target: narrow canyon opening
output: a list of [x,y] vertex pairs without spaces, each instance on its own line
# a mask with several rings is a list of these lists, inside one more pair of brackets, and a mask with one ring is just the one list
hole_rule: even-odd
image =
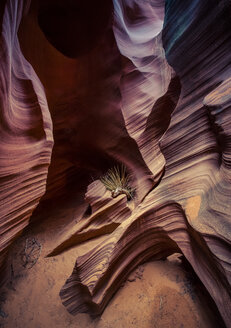
[[53,327],[106,328],[137,327],[141,328],[196,327],[209,328],[230,327],[231,318],[230,259],[231,204],[230,146],[231,64],[231,6],[229,1],[199,0],[102,0],[95,2],[75,0],[3,0],[0,5],[0,248],[0,327]]

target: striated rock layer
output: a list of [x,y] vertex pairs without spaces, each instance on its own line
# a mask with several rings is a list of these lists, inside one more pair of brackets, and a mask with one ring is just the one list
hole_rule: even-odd
[[0,63],[0,141],[0,236],[0,273],[2,276],[1,282],[6,276],[4,273],[4,262],[8,249],[12,242],[20,233],[27,224],[32,212],[37,205],[41,197],[45,192],[48,167],[50,160],[53,142],[52,135],[52,124],[43,87],[32,67],[26,60],[21,51],[17,35],[18,28],[23,14],[28,8],[30,1],[21,1],[7,0],[1,7]]
[[[160,141],[160,150],[165,160],[165,174],[154,190],[150,192],[139,206],[114,231],[111,235],[92,251],[77,259],[73,273],[64,286],[60,294],[64,304],[71,313],[89,312],[95,315],[100,314],[125,277],[135,266],[151,257],[161,258],[177,251],[182,253],[186,257],[214,300],[227,326],[230,326],[231,291],[230,286],[230,221],[231,208],[229,199],[231,195],[230,176],[230,133],[228,127],[230,123],[230,51],[230,3],[224,1],[218,5],[217,1],[170,1],[165,4],[166,13],[162,37],[167,59],[180,80],[181,90],[179,100],[177,94],[180,87],[173,89],[170,93],[172,99],[178,100],[176,108],[170,109],[167,94],[162,99],[163,105],[159,111],[160,118],[167,111],[171,117],[170,125],[160,134],[146,134],[154,138],[157,145]],[[139,146],[143,156],[149,165],[148,158],[157,154],[153,150],[151,138],[144,140],[141,126],[148,126],[149,116],[143,115],[139,129],[139,119],[135,119],[136,112],[141,113],[140,107],[144,109],[147,101],[141,106],[140,99],[149,99],[137,91],[137,104],[134,97],[133,109],[128,109],[130,102],[123,105],[123,111],[128,130]],[[122,2],[128,11],[119,12],[123,17],[120,23],[116,20],[115,34],[120,31],[117,41],[120,47],[124,25],[128,33],[132,28],[132,35],[142,41],[142,35],[147,29],[140,30],[143,21],[148,20],[145,15],[144,4],[140,5],[136,1]],[[142,71],[143,67],[136,64],[138,59],[147,60],[145,44],[141,42],[143,49],[132,60],[131,69],[142,73],[143,80],[139,80],[139,90],[146,84],[145,75]],[[126,84],[126,74],[121,83],[122,100],[132,94],[131,88],[137,89],[136,80],[129,79]],[[121,48],[124,54],[129,58],[129,47],[126,54],[126,45],[134,41],[131,36],[128,43],[125,35]],[[158,172],[158,165],[152,166],[153,174]],[[115,2],[116,11],[121,2]],[[153,1],[153,7],[161,2]],[[155,50],[153,40],[152,46],[153,54]],[[157,105],[158,99],[152,109]]]
[[[61,47],[54,48],[49,42],[52,32],[46,29],[41,30],[40,26],[44,26],[42,20],[47,18],[46,13],[48,9],[54,9],[53,18],[54,22],[59,19],[60,10],[69,12],[75,9],[83,22],[82,31],[85,27],[85,21],[89,19],[86,7],[81,5],[79,1],[58,2],[50,1],[38,1],[33,3],[29,15],[23,20],[20,30],[20,40],[24,54],[35,69],[45,88],[53,123],[54,135],[54,145],[48,177],[47,192],[44,199],[49,200],[59,196],[64,197],[69,193],[74,193],[84,185],[85,189],[93,177],[98,177],[114,164],[122,162],[133,172],[134,182],[137,186],[137,196],[140,200],[155,183],[155,178],[148,165],[145,161],[136,142],[129,134],[126,127],[121,104],[120,82],[122,74],[122,58],[114,37],[112,27],[112,11],[107,11],[108,19],[103,18],[107,23],[98,35],[98,42],[80,55],[77,50],[75,54],[68,54],[69,47],[64,48],[66,44],[64,38],[73,38],[73,32],[76,28],[76,18],[72,15],[63,17],[63,25],[70,24],[73,29],[71,37],[65,27],[62,35],[56,31],[55,37],[61,36],[58,43]],[[77,29],[73,42],[80,44],[83,40]],[[53,40],[52,44],[56,46],[57,40]],[[38,49],[42,49],[42,53],[38,53]],[[51,23],[50,29],[54,29]],[[93,30],[89,27],[89,33]]]
[[[49,204],[59,196],[74,197],[80,190],[83,198],[85,189],[89,185],[85,198],[88,208],[85,214],[77,218],[74,230],[65,231],[49,255],[53,257],[66,249],[100,236],[105,236],[94,249],[77,259],[73,272],[59,293],[63,303],[71,313],[87,312],[93,315],[99,315],[130,272],[139,264],[151,258],[161,259],[175,252],[183,254],[212,297],[227,326],[230,327],[231,292],[230,287],[231,271],[230,236],[231,226],[230,143],[231,69],[230,64],[231,28],[230,24],[231,5],[229,1],[200,0],[154,0],[150,1],[132,0],[102,0],[101,5],[105,6],[98,26],[93,9],[88,12],[86,5],[81,5],[80,1],[34,1],[20,28],[20,44],[28,61],[22,55],[17,36],[18,27],[24,10],[28,9],[29,2],[7,0],[3,7],[1,28],[1,132],[0,147],[1,201],[1,235],[0,248],[2,260],[13,240],[28,223],[28,219],[46,189],[42,204]],[[99,180],[89,184],[93,177],[97,178],[115,164],[124,164],[131,175],[131,184],[136,190],[136,198],[129,203],[123,194],[114,199]],[[46,180],[52,145],[51,121],[42,84],[45,89],[53,124],[54,144],[47,186]],[[87,30],[85,39],[80,31]],[[34,67],[41,83],[30,65]],[[52,24],[48,23],[52,12]],[[88,18],[93,18],[88,26]]]

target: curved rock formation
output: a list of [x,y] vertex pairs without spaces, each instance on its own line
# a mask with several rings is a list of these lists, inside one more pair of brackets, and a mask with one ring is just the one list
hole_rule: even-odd
[[[163,41],[167,60],[180,78],[181,90],[180,98],[172,114],[170,125],[164,135],[157,135],[156,145],[161,140],[161,150],[166,161],[165,174],[157,186],[119,227],[115,230],[111,236],[98,247],[82,257],[78,258],[72,275],[67,281],[60,294],[64,304],[71,313],[86,311],[95,315],[101,313],[109,300],[127,274],[139,263],[151,256],[165,256],[177,250],[183,253],[188,260],[214,300],[228,327],[230,323],[230,254],[230,217],[231,211],[229,200],[231,194],[229,172],[229,133],[228,129],[230,118],[229,110],[230,74],[230,54],[227,50],[230,46],[230,4],[224,1],[219,7],[216,1],[208,2],[187,1],[185,2],[168,0],[166,4],[166,11],[163,35]],[[132,126],[132,119],[126,120],[126,103],[122,110],[130,133],[135,139],[139,125],[135,119]],[[134,12],[138,13],[138,32],[143,17],[140,13],[137,3],[133,1]],[[219,24],[219,30],[214,24],[214,18]],[[126,84],[121,83],[122,90],[126,90]],[[126,49],[126,34],[123,45]],[[142,147],[137,137],[137,144]],[[145,84],[144,80],[139,89]],[[150,145],[149,152],[153,151]],[[138,33],[140,40],[142,34]],[[129,110],[131,117],[133,112]]]
[[79,312],[89,312],[93,315],[99,315],[103,310],[112,296],[119,286],[135,267],[151,257],[157,259],[163,258],[175,252],[182,252],[192,265],[195,271],[216,301],[218,305],[222,305],[220,309],[225,318],[229,316],[229,308],[223,309],[223,302],[229,304],[230,296],[227,290],[228,283],[212,253],[208,248],[201,235],[193,230],[189,225],[180,206],[173,203],[167,203],[162,206],[158,207],[153,211],[151,206],[145,209],[138,209],[116,229],[110,237],[92,251],[78,258],[72,275],[67,281],[60,294],[64,304],[71,313],[75,314]]
[[[150,2],[134,1],[114,1],[114,32],[119,49],[122,55],[126,57],[123,64],[123,71],[120,83],[120,89],[122,97],[122,110],[127,130],[131,137],[135,139],[142,155],[149,168],[156,178],[156,182],[158,182],[165,165],[165,161],[163,156],[158,147],[158,143],[161,135],[156,132],[165,126],[159,123],[159,116],[154,114],[157,110],[154,105],[157,100],[166,93],[173,73],[165,58],[161,37],[161,32],[163,27],[164,11],[164,1],[154,1]],[[167,123],[169,117],[165,117]],[[165,107],[169,110],[165,102]]]
[[[74,230],[66,231],[49,255],[56,255],[68,248],[105,234],[104,240],[95,248],[77,259],[73,273],[60,292],[63,303],[71,313],[86,312],[98,316],[129,273],[139,264],[150,258],[163,258],[175,252],[181,252],[191,265],[213,299],[227,326],[230,326],[231,289],[230,218],[231,213],[230,142],[231,69],[230,64],[231,28],[230,24],[231,5],[229,1],[205,0],[165,0],[142,1],[138,0],[113,0],[114,16],[112,27],[112,1],[103,0],[105,14],[99,25],[92,10],[88,17],[94,17],[86,28],[87,21],[74,19],[82,12],[86,18],[86,6],[80,6],[80,1],[34,1],[20,27],[20,47],[17,36],[18,28],[23,12],[29,5],[28,1],[6,0],[1,9],[1,61],[0,65],[1,103],[0,171],[1,177],[1,213],[0,230],[2,237],[0,243],[1,259],[5,258],[7,250],[13,240],[27,224],[30,216],[46,189],[46,193],[40,204],[57,200],[59,196],[74,197],[79,190],[83,198],[87,185],[86,202],[89,206],[85,214],[78,218]],[[132,177],[132,188],[136,188],[136,199],[128,203],[125,194],[113,199],[99,180],[89,184],[93,176],[96,180],[109,168],[118,163],[124,164]],[[47,171],[51,156],[52,140],[50,113],[52,118],[54,139],[54,148],[46,186]],[[54,8],[53,24],[49,26],[48,17]],[[78,32],[87,28],[84,39]],[[66,11],[67,17],[60,17],[60,10]],[[75,33],[79,42],[72,46]],[[64,19],[65,27],[55,25]],[[67,26],[65,20],[74,17]],[[69,33],[68,28],[72,28],[73,34]],[[31,65],[39,76],[40,82]],[[46,98],[49,104],[49,113]]]
[[0,176],[1,182],[0,201],[1,215],[0,224],[1,228],[0,251],[0,271],[2,276],[4,272],[3,264],[7,251],[12,242],[20,233],[27,224],[32,212],[37,205],[41,197],[45,192],[48,167],[50,160],[53,142],[52,135],[52,124],[43,87],[32,67],[25,59],[21,51],[17,35],[18,30],[22,15],[28,8],[30,1],[19,1],[7,0],[2,7],[1,31],[0,40],[1,47],[0,50],[0,98],[1,114],[0,145]]
[[86,201],[89,205],[88,209],[90,210],[91,214],[90,216],[85,214],[79,219],[75,229],[62,236],[62,241],[60,241],[58,246],[47,255],[50,256],[54,256],[58,254],[68,248],[74,245],[77,245],[88,240],[102,235],[106,235],[112,232],[121,224],[123,220],[130,216],[132,211],[132,206],[127,203],[127,196],[121,195],[115,199],[111,197],[110,192],[106,190],[102,183],[98,180],[89,186],[88,192],[86,194]]
[[[51,164],[49,170],[46,199],[51,199],[59,195],[63,196],[71,190],[74,194],[77,185],[87,187],[93,176],[97,178],[114,164],[123,162],[133,174],[138,199],[141,200],[144,196],[153,186],[153,174],[144,159],[135,140],[128,134],[121,107],[120,81],[122,74],[122,58],[115,41],[110,20],[94,48],[86,50],[84,57],[77,54],[75,58],[70,58],[61,54],[58,50],[50,45],[38,25],[39,6],[32,4],[30,14],[23,20],[20,32],[20,40],[24,54],[36,70],[45,88],[53,123],[54,135],[54,145]],[[36,53],[40,48],[44,51],[40,54]],[[33,43],[36,35],[36,45]],[[48,60],[48,66],[44,62]]]

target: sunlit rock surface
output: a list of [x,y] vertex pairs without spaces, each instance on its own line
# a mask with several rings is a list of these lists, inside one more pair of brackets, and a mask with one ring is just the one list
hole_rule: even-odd
[[[0,197],[4,198],[1,230],[2,254],[21,230],[25,227],[33,210],[46,188],[46,193],[37,210],[36,216],[59,197],[66,198],[81,194],[82,201],[88,185],[85,201],[88,206],[86,213],[77,218],[74,230],[64,232],[48,255],[55,255],[82,242],[104,235],[104,240],[92,250],[77,259],[73,272],[60,292],[63,303],[71,313],[86,312],[95,315],[100,314],[123,281],[136,266],[150,258],[161,259],[175,252],[182,253],[189,262],[216,304],[227,326],[230,327],[230,278],[231,185],[230,166],[231,44],[230,1],[207,0],[203,1],[157,0],[149,1],[127,0],[102,1],[104,17],[85,25],[93,14],[77,1],[71,1],[60,4],[54,1],[35,1],[22,21],[19,36],[22,53],[17,38],[17,29],[21,19],[23,6],[27,9],[27,2],[8,0],[2,10],[1,60],[1,112],[2,118],[0,168],[2,180]],[[129,203],[124,195],[114,199],[97,180],[108,168],[123,162],[132,177],[132,185],[136,190],[136,197]],[[52,118],[54,139],[53,152],[46,185],[47,169],[50,159],[52,145],[51,122],[49,114]],[[79,30],[88,31],[84,40]],[[67,15],[61,19],[60,14],[63,9]],[[53,13],[51,26],[48,18]],[[72,45],[75,34],[77,43]]]

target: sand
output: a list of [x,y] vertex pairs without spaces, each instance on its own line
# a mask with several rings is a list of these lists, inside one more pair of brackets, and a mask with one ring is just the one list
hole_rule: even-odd
[[[219,316],[212,308],[213,304],[204,294],[204,290],[200,283],[191,270],[183,264],[179,254],[175,254],[164,261],[150,261],[138,267],[114,296],[101,316],[94,320],[87,314],[70,315],[62,304],[59,296],[59,292],[62,286],[71,273],[77,256],[83,254],[95,245],[98,241],[87,243],[80,247],[75,247],[55,257],[44,257],[57,242],[65,229],[72,229],[76,223],[75,219],[85,208],[80,206],[77,211],[71,206],[66,208],[66,217],[61,210],[54,213],[47,213],[47,217],[27,229],[15,243],[10,254],[10,259],[12,266],[12,274],[11,281],[1,293],[0,316],[0,328],[67,328],[127,328],[131,327],[146,328],[214,328],[222,327]],[[27,238],[35,238],[42,246],[40,258],[32,268],[24,268],[22,256]]]

